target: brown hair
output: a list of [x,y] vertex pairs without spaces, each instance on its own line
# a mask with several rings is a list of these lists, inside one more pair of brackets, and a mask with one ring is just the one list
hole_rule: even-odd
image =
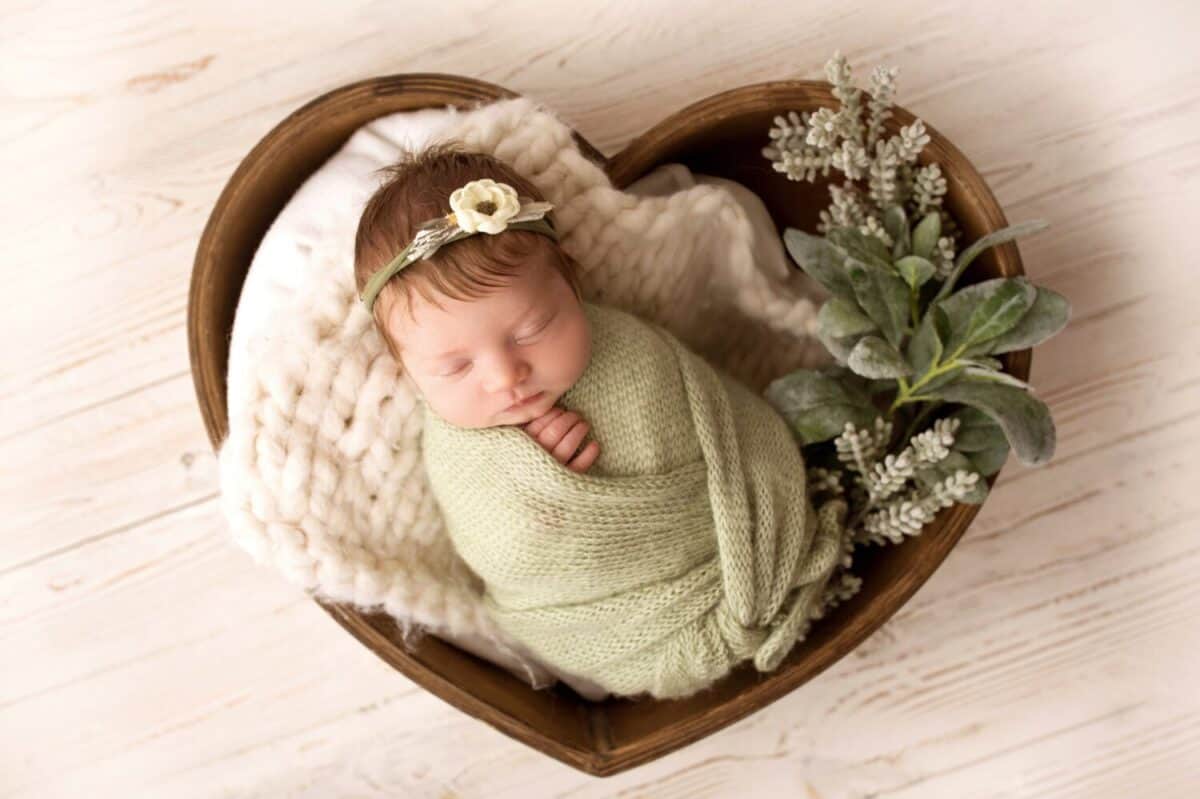
[[[355,241],[354,261],[356,292],[360,295],[373,274],[398,254],[411,241],[420,223],[450,213],[449,198],[453,191],[472,180],[488,178],[511,185],[520,197],[543,201],[542,193],[504,161],[482,153],[463,152],[456,142],[438,142],[418,152],[404,152],[397,162],[375,171],[386,175],[385,180],[368,200],[359,221]],[[476,299],[508,284],[539,254],[561,274],[582,300],[577,263],[550,238],[537,232],[513,229],[498,235],[477,234],[441,247],[432,256],[409,265],[385,284],[373,307],[374,320],[394,358],[399,362],[399,343],[393,341],[383,323],[400,297],[404,299],[411,314],[413,290],[436,306],[441,307],[430,290],[458,300]]]

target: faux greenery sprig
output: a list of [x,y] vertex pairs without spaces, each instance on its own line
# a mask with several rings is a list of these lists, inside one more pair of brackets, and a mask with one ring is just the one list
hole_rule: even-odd
[[[838,363],[818,370],[799,370],[772,382],[765,395],[790,423],[812,464],[813,492],[848,497],[855,540],[880,543],[916,533],[940,509],[956,501],[982,502],[988,492],[983,478],[1000,469],[1011,445],[1021,462],[1036,466],[1051,459],[1056,433],[1048,408],[1032,394],[1028,384],[1003,370],[997,355],[1037,345],[1060,331],[1069,320],[1070,306],[1062,296],[1019,277],[987,280],[956,290],[960,277],[983,250],[1047,228],[1041,220],[993,231],[956,255],[957,224],[941,206],[946,187],[938,164],[917,165],[918,155],[929,139],[919,119],[888,139],[882,134],[897,70],[876,68],[865,113],[845,59],[836,53],[825,68],[842,107],[777,117],[763,154],[791,179],[811,181],[835,168],[846,176],[841,186],[830,184],[832,206],[822,213],[817,236],[790,227],[784,234],[785,248],[800,267],[831,294],[819,311],[817,335]],[[947,402],[965,406],[922,433],[922,425]],[[905,421],[904,433],[894,437],[896,421]]]

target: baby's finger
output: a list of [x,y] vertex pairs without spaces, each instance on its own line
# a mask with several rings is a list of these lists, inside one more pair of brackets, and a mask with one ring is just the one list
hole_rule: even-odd
[[581,418],[579,414],[573,411],[566,411],[554,419],[535,437],[544,447],[549,448],[555,447],[562,438]]
[[598,456],[600,449],[598,442],[594,440],[588,443],[580,453],[573,460],[566,464],[569,469],[578,472],[583,472],[590,468],[593,464]]
[[565,464],[582,442],[591,426],[585,421],[581,421],[568,431],[554,449],[552,453],[556,459]]
[[548,424],[564,412],[563,408],[557,406],[553,406],[547,412],[525,424],[524,429],[532,436],[536,438]]

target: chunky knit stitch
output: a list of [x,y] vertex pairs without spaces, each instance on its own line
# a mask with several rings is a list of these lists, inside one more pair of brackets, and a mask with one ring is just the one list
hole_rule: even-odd
[[760,397],[686,348],[669,331],[621,310],[585,303],[594,350],[584,374],[559,402],[588,420],[602,453],[586,474],[568,470],[520,427],[462,428],[443,420],[424,403],[423,456],[431,485],[457,551],[485,584],[485,608],[500,627],[548,663],[619,694],[675,698],[693,694],[750,657],[759,671],[773,671],[819,610],[823,589],[843,551],[841,516],[826,514],[821,525],[808,497],[803,458],[783,419]]

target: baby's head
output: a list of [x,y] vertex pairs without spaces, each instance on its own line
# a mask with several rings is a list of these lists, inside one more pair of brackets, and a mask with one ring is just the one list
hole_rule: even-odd
[[[402,269],[383,286],[372,308],[375,323],[391,353],[433,411],[454,425],[471,428],[524,424],[546,412],[582,375],[591,357],[590,331],[582,304],[577,263],[548,236],[529,230],[507,229],[495,234],[479,232],[440,247],[435,253]],[[360,296],[371,277],[410,244],[421,223],[451,213],[449,195],[469,182],[487,178],[513,187],[523,200],[544,200],[538,189],[502,161],[483,154],[462,152],[455,144],[445,142],[406,157],[384,169],[386,180],[368,201],[359,222],[355,245],[355,278]]]

